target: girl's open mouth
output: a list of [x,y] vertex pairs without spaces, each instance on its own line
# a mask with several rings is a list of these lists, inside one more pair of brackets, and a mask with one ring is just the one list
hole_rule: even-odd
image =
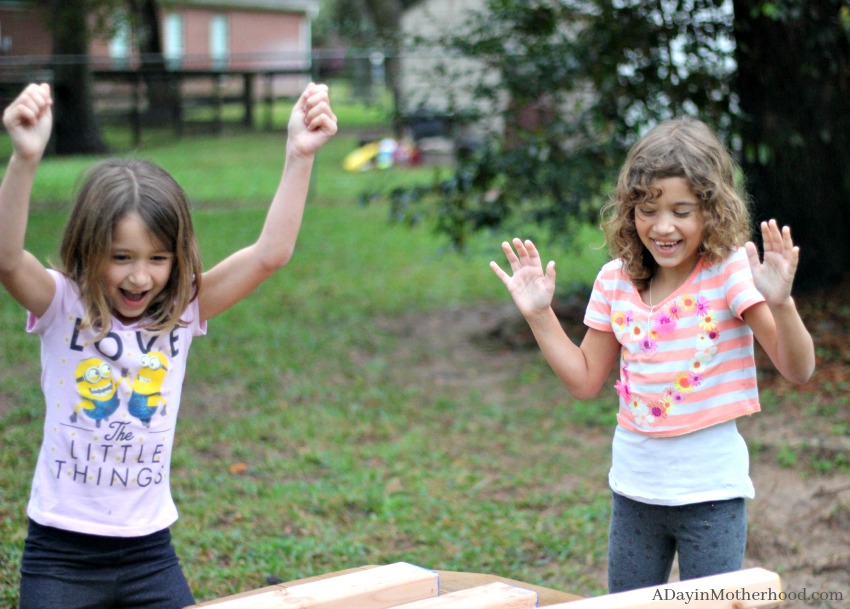
[[121,293],[124,298],[128,303],[137,304],[143,302],[146,295],[148,291],[138,292],[132,292],[122,289],[121,288]]
[[675,250],[679,246],[681,242],[680,240],[674,241],[664,241],[654,240],[655,247],[662,252]]

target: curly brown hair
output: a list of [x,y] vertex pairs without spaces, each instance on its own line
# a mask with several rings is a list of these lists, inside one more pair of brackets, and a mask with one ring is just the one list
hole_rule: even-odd
[[199,251],[194,232],[186,194],[169,173],[155,164],[139,159],[109,159],[95,164],[86,172],[65,228],[60,249],[61,265],[59,269],[77,284],[86,310],[83,326],[95,329],[98,333],[98,340],[104,337],[111,327],[112,311],[106,298],[103,283],[103,272],[109,260],[113,231],[117,223],[129,213],[134,212],[140,216],[150,232],[175,256],[167,286],[148,307],[146,329],[168,334],[174,327],[185,325],[179,317],[197,294],[202,271]]
[[622,260],[625,272],[640,290],[646,287],[658,266],[639,238],[635,223],[635,207],[658,197],[661,192],[652,185],[656,180],[674,177],[685,179],[700,203],[699,212],[703,221],[702,240],[698,253],[709,265],[721,261],[751,237],[751,220],[748,198],[741,183],[739,166],[711,129],[704,122],[689,116],[682,116],[659,123],[636,142],[629,152],[619,175],[616,190],[601,212],[602,224],[611,256]]

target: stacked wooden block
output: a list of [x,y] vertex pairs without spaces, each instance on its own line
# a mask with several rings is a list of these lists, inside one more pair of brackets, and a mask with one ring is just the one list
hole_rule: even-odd
[[[502,581],[497,581],[441,594],[439,572],[403,562],[314,579],[300,583],[282,584],[205,603],[195,606],[223,609],[532,609],[538,606],[538,592]],[[766,570],[756,568],[701,579],[667,584],[662,586],[547,605],[551,609],[676,609],[683,606],[689,609],[743,609],[777,605],[780,588],[779,576]]]

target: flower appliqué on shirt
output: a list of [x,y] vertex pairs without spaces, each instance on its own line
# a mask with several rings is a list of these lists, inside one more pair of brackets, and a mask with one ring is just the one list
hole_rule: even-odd
[[653,355],[658,349],[658,341],[672,336],[680,321],[688,317],[694,317],[700,330],[695,339],[693,356],[689,359],[688,368],[676,374],[671,385],[664,388],[663,392],[656,396],[636,395],[632,390],[628,363],[623,363],[620,379],[616,381],[615,388],[622,401],[626,403],[635,423],[639,428],[648,429],[661,422],[680,404],[686,401],[688,395],[699,389],[703,383],[705,371],[717,351],[719,332],[710,301],[702,296],[682,295],[652,314],[644,323],[637,321],[631,311],[616,311],[611,316],[612,327],[622,343],[636,343],[639,350],[646,355]]

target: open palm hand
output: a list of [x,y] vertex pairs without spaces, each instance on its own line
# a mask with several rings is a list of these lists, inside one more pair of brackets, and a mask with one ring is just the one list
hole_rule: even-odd
[[509,275],[494,261],[490,261],[490,267],[506,286],[520,312],[526,317],[545,310],[551,306],[555,288],[555,263],[551,260],[544,271],[538,251],[530,240],[523,241],[517,238],[513,238],[513,246],[507,242],[502,243],[502,248],[510,265],[513,275]]
[[769,305],[776,305],[783,304],[790,297],[793,280],[796,273],[799,257],[799,248],[793,244],[789,226],[784,226],[781,230],[775,220],[761,223],[761,229],[764,252],[763,261],[759,259],[758,251],[754,243],[750,242],[745,245],[755,284]]

